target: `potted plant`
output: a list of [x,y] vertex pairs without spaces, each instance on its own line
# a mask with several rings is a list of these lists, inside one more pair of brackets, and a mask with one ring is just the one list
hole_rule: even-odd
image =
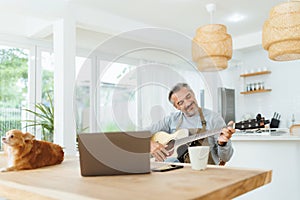
[[36,103],[35,106],[36,109],[35,110],[25,109],[24,110],[28,112],[33,114],[35,116],[35,120],[26,120],[24,121],[31,123],[29,124],[28,124],[24,127],[37,126],[41,126],[42,130],[42,140],[53,142],[54,124],[54,109],[53,102],[49,94],[47,92],[47,94],[49,101],[49,105],[48,105],[41,103]]

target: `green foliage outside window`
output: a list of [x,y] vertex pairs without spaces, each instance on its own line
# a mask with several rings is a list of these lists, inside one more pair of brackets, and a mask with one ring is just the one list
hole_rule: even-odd
[[[0,136],[4,136],[7,131],[11,129],[22,129],[21,120],[21,111],[22,105],[26,100],[27,93],[28,71],[28,54],[24,50],[16,48],[11,48],[9,49],[5,48],[0,50]],[[0,147],[1,149],[1,142]]]
[[28,73],[28,55],[21,49],[14,48],[12,49],[0,49],[0,81],[1,85],[0,94],[0,107],[18,108],[21,106],[22,102],[26,100],[27,91]]

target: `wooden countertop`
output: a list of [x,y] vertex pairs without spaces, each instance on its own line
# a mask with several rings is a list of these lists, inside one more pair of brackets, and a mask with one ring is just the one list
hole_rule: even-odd
[[[259,187],[271,182],[272,170],[247,169],[227,167],[209,166],[205,171],[196,171],[191,169],[189,165],[184,168],[166,172],[154,172],[149,174],[135,175],[108,176],[88,177],[82,177],[80,174],[79,161],[78,157],[68,157],[62,164],[38,169],[15,172],[6,172],[0,173],[0,197],[11,199],[28,199],[32,200],[37,199],[78,199],[82,200],[99,199],[198,199],[231,199]],[[2,168],[4,165],[3,155],[0,155],[0,163]]]

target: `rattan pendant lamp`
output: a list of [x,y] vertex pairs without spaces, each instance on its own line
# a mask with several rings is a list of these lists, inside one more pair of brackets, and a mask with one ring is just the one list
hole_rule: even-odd
[[228,60],[232,59],[232,40],[231,35],[227,34],[227,29],[225,25],[219,24],[212,24],[212,15],[216,8],[216,4],[207,4],[206,7],[207,11],[210,13],[211,19],[211,23],[207,25],[201,27],[196,30],[196,34],[192,42],[192,55],[193,61],[197,63],[197,67],[199,71],[205,72],[210,71],[217,71],[221,70],[226,69],[228,65]]
[[271,9],[269,17],[265,22],[263,27],[262,38],[262,44],[264,49],[268,51],[270,59],[277,61],[286,61],[300,59],[300,1],[292,1],[283,3],[276,6]]

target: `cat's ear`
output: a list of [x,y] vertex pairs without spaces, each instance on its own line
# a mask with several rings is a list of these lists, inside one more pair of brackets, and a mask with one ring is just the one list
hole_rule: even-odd
[[31,134],[28,132],[27,132],[23,134],[24,140],[27,141],[35,139],[35,136]]

